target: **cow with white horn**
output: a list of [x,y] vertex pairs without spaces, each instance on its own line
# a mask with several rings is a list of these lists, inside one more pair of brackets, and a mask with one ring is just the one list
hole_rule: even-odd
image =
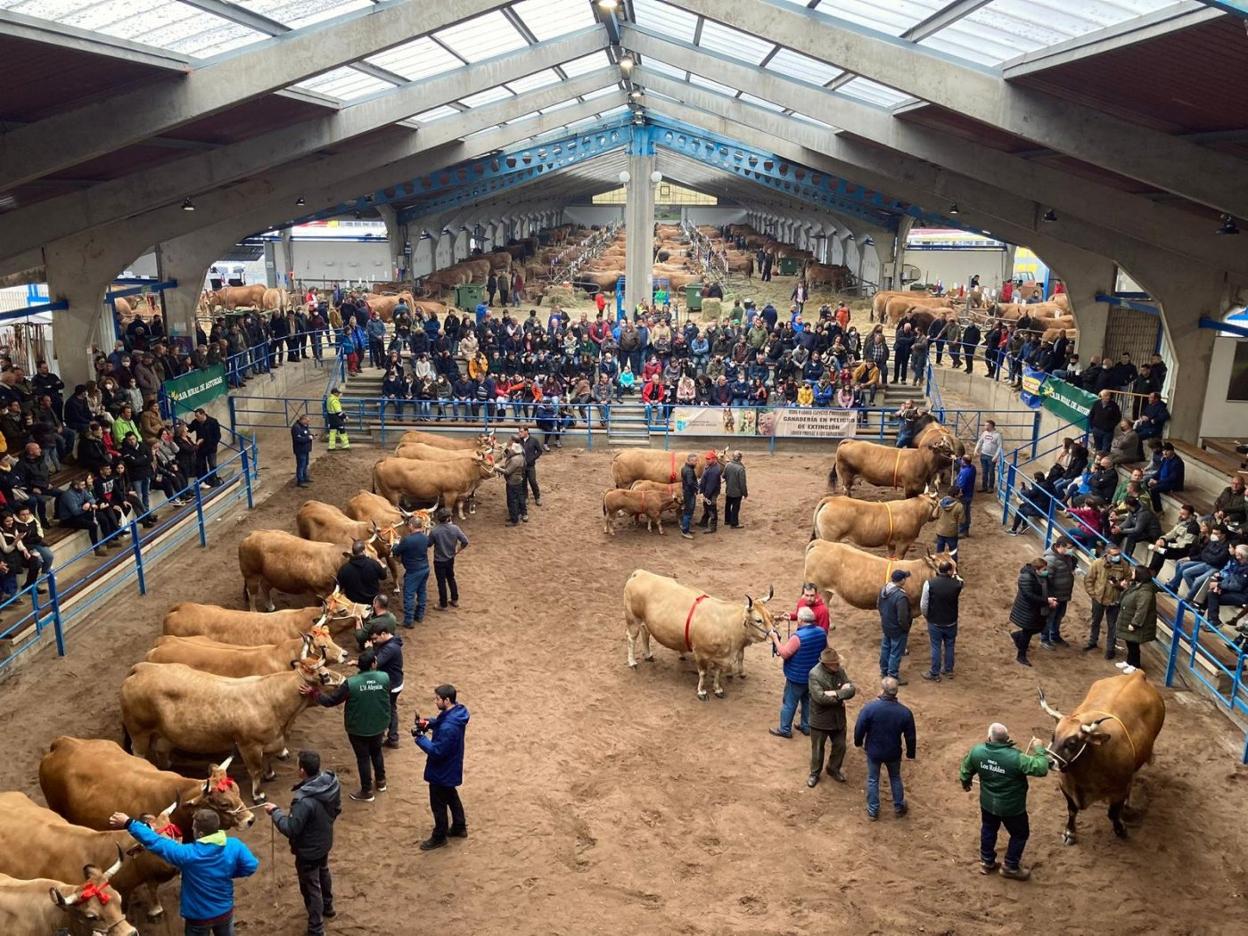
[[126,919],[120,894],[111,886],[110,879],[124,864],[124,856],[119,847],[117,861],[106,870],[90,863],[82,869],[84,882],[77,885],[47,878],[21,879],[0,873],[0,932],[8,934],[45,934],[88,930],[97,936],[138,936],[138,931]]

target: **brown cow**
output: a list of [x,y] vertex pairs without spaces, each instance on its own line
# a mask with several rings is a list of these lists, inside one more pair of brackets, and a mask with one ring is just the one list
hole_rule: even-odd
[[85,882],[77,885],[47,878],[21,879],[0,873],[0,932],[12,934],[42,934],[80,932],[84,928],[95,934],[111,936],[138,936],[138,931],[126,919],[120,894],[110,885],[107,872],[94,865],[83,867]]
[[238,785],[229,778],[228,771],[232,757],[211,766],[207,779],[199,780],[159,769],[149,762],[125,752],[121,746],[110,740],[77,738],[61,736],[53,740],[49,752],[40,760],[39,784],[49,807],[71,823],[102,831],[110,830],[109,817],[118,811],[137,816],[162,813],[172,803],[176,804],[168,819],[189,837],[194,811],[209,807],[220,816],[223,828],[252,827],[256,816],[242,801]]
[[491,450],[495,447],[496,442],[493,434],[470,437],[461,437],[415,430],[404,431],[400,439],[400,445],[412,443],[421,443],[448,450],[462,450],[473,451],[487,448]]
[[853,484],[860,477],[880,487],[902,488],[907,498],[918,496],[941,471],[953,464],[952,445],[947,439],[937,439],[930,448],[914,449],[892,447],[848,438],[838,444],[834,466],[829,475],[829,489],[835,492],[838,478],[844,486],[844,493],[851,497]]
[[458,507],[459,519],[465,519],[464,505],[475,493],[480,484],[495,474],[495,468],[486,458],[479,456],[459,462],[427,462],[395,457],[384,458],[375,463],[372,474],[374,492],[383,495],[393,504],[399,505],[405,497],[412,503],[429,505],[436,504],[453,511]]
[[316,626],[328,626],[332,634],[340,635],[356,628],[359,623],[357,612],[361,610],[336,587],[321,606],[266,612],[243,611],[196,603],[179,603],[167,612],[163,624],[163,633],[172,636],[205,636],[221,642],[242,645],[263,645],[299,637]]
[[936,314],[947,314],[953,317],[957,312],[948,304],[948,300],[942,297],[920,297],[894,297],[888,301],[885,310],[885,320],[890,324],[895,325],[904,316],[915,310],[926,310]]
[[383,295],[371,293],[365,294],[363,298],[371,312],[377,312],[382,321],[389,322],[393,320],[394,311],[400,301],[405,301],[409,308],[414,310],[416,303],[415,298],[411,292],[406,290],[392,295]]
[[340,683],[343,678],[327,669],[323,660],[318,656],[300,660],[292,671],[237,679],[200,672],[181,664],[137,663],[121,685],[121,706],[123,726],[137,756],[148,758],[154,755],[159,766],[167,766],[169,751],[175,748],[192,754],[215,754],[237,748],[250,776],[253,803],[265,800],[259,783],[276,777],[267,760],[272,754],[287,755],[287,736],[295,718],[309,705],[309,698],[300,691],[304,686],[315,689]]
[[[72,824],[51,810],[37,804],[22,792],[2,792],[0,796],[0,873],[25,880],[47,878],[57,881],[72,881],[82,876],[86,866],[107,869],[101,873],[119,894],[124,907],[133,892],[153,878],[168,881],[177,871],[145,850],[139,850],[137,841],[125,830],[99,831]],[[147,917],[155,921],[163,914],[163,907],[156,902],[148,904]],[[131,850],[136,850],[132,858],[125,858]]]
[[634,488],[629,490],[607,489],[603,495],[602,506],[604,522],[604,531],[614,536],[613,518],[620,513],[626,513],[638,519],[644,516],[647,523],[647,532],[652,531],[656,523],[660,535],[664,534],[662,526],[661,513],[678,508],[684,503],[679,488],[674,494],[653,492]]
[[181,663],[199,671],[237,678],[266,675],[289,670],[295,662],[304,656],[318,654],[329,663],[345,663],[348,659],[349,653],[334,642],[327,627],[317,627],[302,636],[277,643],[261,645],[245,645],[224,643],[201,636],[186,637],[166,636],[158,637],[154,646],[145,656],[145,661],[156,663]]
[[245,307],[255,309],[261,308],[267,287],[262,285],[239,286],[227,286],[212,293],[212,302],[215,307],[221,307],[231,310],[240,307]]
[[843,496],[827,496],[821,499],[814,512],[812,538],[835,542],[847,539],[860,547],[887,547],[891,558],[904,558],[909,548],[919,536],[923,526],[937,517],[939,498],[935,492],[928,490],[918,496],[899,501],[870,502]]
[[[612,477],[615,488],[628,488],[637,480],[649,480],[664,484],[679,483],[681,470],[689,453],[660,451],[647,449],[628,449],[618,453],[612,460]],[[700,479],[706,465],[705,453],[697,454],[695,472]],[[727,449],[716,453],[721,460],[727,456]]]
[[1129,674],[1102,678],[1093,683],[1084,699],[1071,714],[1065,715],[1048,704],[1041,688],[1040,707],[1057,722],[1046,754],[1059,771],[1059,786],[1067,802],[1068,819],[1062,838],[1066,845],[1074,844],[1077,813],[1097,802],[1109,802],[1108,816],[1119,839],[1128,837],[1121,816],[1130,794],[1136,772],[1152,760],[1154,744],[1165,720],[1165,703],[1157,689],[1147,681],[1143,670],[1138,669]]
[[394,450],[395,457],[427,461],[456,461],[483,456],[492,461],[494,457],[492,447],[483,447],[475,449],[449,449],[420,442],[399,443]]
[[682,655],[692,651],[699,675],[697,695],[700,700],[707,701],[705,682],[708,672],[712,674],[714,695],[722,699],[721,675],[735,673],[744,679],[743,662],[744,650],[747,645],[766,640],[774,625],[772,614],[765,606],[774,593],[770,588],[766,598],[756,602],[747,594],[744,604],[709,597],[699,590],[679,583],[673,579],[639,569],[631,574],[624,587],[624,612],[628,642],[628,665],[636,670],[635,645],[640,636],[643,658],[648,662],[655,660],[649,644],[651,635],[660,644]]
[[935,576],[938,565],[946,560],[954,563],[954,557],[946,552],[934,555],[929,552],[924,557],[912,560],[888,559],[864,552],[850,545],[813,539],[806,548],[803,581],[814,583],[821,592],[838,595],[850,606],[861,609],[876,609],[878,593],[890,579],[892,572],[900,569],[911,573],[902,584],[914,613],[919,614],[923,582]]
[[[238,551],[240,569],[244,582],[244,599],[250,610],[255,611],[257,602],[262,602],[268,611],[275,610],[271,594],[274,590],[293,595],[315,594],[319,596],[328,595],[337,589],[337,572],[351,556],[340,544],[311,542],[284,531],[274,530],[257,530],[248,534],[239,544]],[[376,551],[366,546],[366,554],[377,559]]]
[[296,528],[300,537],[316,542],[333,543],[350,547],[356,539],[363,541],[377,553],[378,558],[386,561],[393,576],[398,567],[390,554],[404,533],[399,523],[381,527],[376,522],[353,520],[335,506],[321,501],[309,500],[302,504],[296,513]]

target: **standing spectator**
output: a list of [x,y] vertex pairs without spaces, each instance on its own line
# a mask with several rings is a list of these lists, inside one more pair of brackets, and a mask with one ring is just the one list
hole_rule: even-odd
[[742,452],[738,450],[732,453],[731,460],[723,469],[723,475],[725,490],[725,523],[728,528],[740,529],[739,515],[741,500],[748,497],[747,474],[742,462]]
[[1089,410],[1088,419],[1096,453],[1109,452],[1111,448],[1115,429],[1123,417],[1119,405],[1113,398],[1112,390],[1103,389],[1099,392],[1097,401],[1093,403]]
[[371,366],[382,369],[385,365],[385,349],[386,325],[381,319],[378,313],[374,311],[371,314],[365,329]]
[[197,443],[197,474],[211,487],[219,486],[224,482],[216,475],[217,459],[217,451],[221,441],[221,428],[218,421],[202,408],[197,408],[195,412],[194,421],[189,430],[195,432]]
[[960,532],[965,511],[963,504],[955,495],[959,492],[956,487],[950,487],[938,503],[938,512],[936,520],[936,533],[935,552],[946,551],[956,559]]
[[817,626],[813,610],[809,608],[800,608],[797,615],[799,626],[783,645],[775,629],[768,634],[775,652],[783,659],[783,670],[786,678],[778,728],[768,728],[769,733],[777,737],[792,738],[792,719],[800,706],[799,730],[806,735],[810,735],[810,711],[809,678],[811,669],[815,666],[827,645],[826,632]]
[[470,545],[467,536],[453,521],[451,511],[444,507],[438,509],[436,516],[437,524],[430,535],[434,548],[434,570],[438,591],[439,601],[436,609],[444,611],[448,608],[448,588],[449,590],[449,606],[457,608],[459,595],[454,566],[456,555]]
[[699,482],[696,472],[696,455],[689,453],[680,473],[682,496],[682,511],[680,525],[682,538],[692,539],[691,527],[697,501]]
[[466,707],[457,702],[457,691],[453,685],[445,684],[434,689],[434,701],[439,714],[431,721],[417,717],[411,732],[415,743],[427,756],[424,777],[429,786],[430,805],[434,820],[434,829],[430,838],[421,842],[420,850],[428,851],[445,846],[449,837],[467,838],[466,818],[457,788],[462,785],[465,734],[470,715]]
[[350,448],[350,441],[346,433],[347,418],[343,410],[341,399],[341,388],[336,386],[331,390],[326,402],[326,421],[328,429],[328,450],[333,451],[337,447],[337,443],[341,440],[341,447],[344,451]]
[[[527,427],[521,427],[519,433],[525,461],[524,476],[524,482],[532,493],[533,501],[536,506],[541,506],[541,495],[536,472],[536,462],[541,456],[544,448],[550,450],[538,442],[536,438],[532,437]],[[521,517],[527,520],[527,500]]]
[[143,524],[147,527],[154,526],[158,519],[150,508],[150,494],[151,484],[154,473],[154,456],[147,444],[140,442],[137,436],[131,433],[124,438],[121,450],[122,459],[132,488],[140,503],[144,515]]
[[882,633],[879,662],[881,676],[895,679],[898,685],[906,685],[906,681],[899,678],[899,669],[902,657],[905,652],[912,621],[912,614],[909,599],[902,585],[911,573],[905,570],[898,569],[893,571],[890,578],[878,595],[877,605],[880,616]]
[[812,788],[818,783],[824,767],[825,747],[831,746],[827,753],[826,772],[838,782],[845,783],[846,779],[842,769],[846,746],[847,723],[844,703],[855,695],[855,687],[850,683],[835,649],[828,647],[820,653],[817,665],[810,670],[808,680],[808,693],[810,700],[810,716],[811,762],[807,785]]
[[877,821],[880,807],[879,780],[881,765],[887,769],[895,814],[899,819],[908,812],[901,775],[902,742],[904,738],[907,758],[913,760],[916,755],[916,729],[912,712],[897,699],[899,681],[891,676],[881,679],[881,695],[861,709],[856,723],[854,737],[854,746],[864,748],[867,760],[867,783],[866,787],[867,815],[870,821]]
[[917,424],[920,417],[924,415],[916,406],[913,400],[906,399],[895,415],[899,425],[896,447],[901,448],[914,447],[914,442],[917,431]]
[[300,751],[298,758],[300,782],[295,785],[289,814],[273,803],[265,803],[264,807],[279,832],[289,840],[301,893],[308,916],[307,936],[324,936],[324,919],[331,919],[336,915],[333,905],[332,879],[328,864],[328,857],[333,845],[333,825],[341,810],[341,786],[333,771],[322,771],[320,756],[316,751]]
[[996,465],[1002,458],[1004,442],[1002,434],[997,430],[994,420],[986,420],[984,429],[974,447],[974,452],[979,458],[982,470],[980,490],[986,492],[993,491],[995,487],[996,473]]
[[[1047,774],[1050,765],[1042,749],[1034,754],[1018,750],[1010,739],[1008,729],[1000,722],[989,726],[987,741],[972,748],[960,763],[959,776],[963,789],[970,793],[973,778],[978,776],[980,784],[981,828],[980,853],[980,873],[987,875],[999,869],[1003,877],[1018,880],[1028,880],[1031,870],[1022,868],[1020,862],[1030,832],[1026,804],[1029,776],[1043,777]],[[1004,824],[1009,836],[1003,867],[998,864],[996,846],[999,829]]]
[[112,814],[108,823],[114,828],[124,828],[145,850],[181,871],[180,915],[185,919],[185,936],[234,936],[234,892],[233,879],[252,876],[259,867],[258,861],[242,841],[227,836],[221,829],[220,815],[212,809],[200,808],[194,813],[192,821],[192,844],[186,844],[158,833],[142,822],[119,812]]
[[920,604],[922,613],[927,620],[931,658],[929,670],[921,675],[925,680],[939,682],[943,678],[952,679],[954,674],[954,657],[959,615],[959,601],[964,582],[957,574],[955,564],[947,560],[939,562],[936,576],[924,582]]
[[802,584],[802,594],[797,601],[794,613],[781,612],[779,617],[784,620],[794,620],[802,608],[809,608],[814,614],[814,619],[817,626],[827,634],[830,630],[830,616],[826,603],[819,593],[816,585],[810,582]]
[[1055,650],[1057,646],[1067,646],[1067,641],[1060,635],[1060,627],[1073,593],[1076,558],[1074,554],[1074,543],[1070,538],[1063,536],[1056,539],[1045,556],[1048,574],[1048,595],[1056,602],[1049,607],[1044,628],[1041,633],[1040,644],[1044,649]]
[[362,605],[370,605],[381,590],[381,581],[385,579],[387,574],[386,566],[368,554],[365,541],[356,539],[351,546],[351,554],[347,562],[340,567],[337,573],[336,582],[350,601]]
[[1018,576],[1016,593],[1009,617],[1010,622],[1020,629],[1010,634],[1017,651],[1016,661],[1021,665],[1031,667],[1027,652],[1033,635],[1042,631],[1046,623],[1048,610],[1056,606],[1056,600],[1050,597],[1047,588],[1048,567],[1047,560],[1042,556],[1038,556],[1022,567]]
[[981,338],[981,332],[976,322],[972,321],[962,330],[961,338],[963,354],[966,360],[966,374],[973,373],[974,354]]
[[403,627],[409,629],[424,619],[427,601],[427,581],[429,574],[428,555],[430,540],[420,529],[418,518],[414,514],[406,519],[407,533],[392,550],[392,556],[401,561],[405,571],[403,586],[404,610]]
[[1126,645],[1126,662],[1120,665],[1126,675],[1132,673],[1140,666],[1141,645],[1152,643],[1156,638],[1156,586],[1148,569],[1143,566],[1134,566],[1131,579],[1120,598],[1119,630]]
[[504,476],[509,526],[517,526],[522,520],[528,522],[525,489],[526,463],[521,435],[513,435],[511,442],[505,451],[502,464],[499,469]]
[[309,686],[300,686],[300,693],[312,696],[318,705],[330,707],[345,703],[344,722],[348,738],[356,758],[361,788],[349,794],[351,799],[362,802],[374,802],[374,774],[377,792],[387,792],[386,774],[382,746],[383,739],[391,719],[390,686],[388,674],[377,670],[376,651],[367,648],[358,658],[359,673],[349,677],[337,686],[326,690]]
[[970,453],[962,456],[956,480],[963,506],[963,515],[959,531],[959,537],[969,537],[972,517],[972,506],[975,489],[975,480],[976,470]]
[[1107,546],[1105,555],[1093,560],[1084,579],[1084,587],[1091,600],[1092,610],[1089,637],[1083,649],[1085,653],[1097,649],[1102,619],[1106,621],[1106,640],[1105,659],[1113,659],[1116,654],[1117,621],[1120,609],[1121,594],[1126,587],[1131,571],[1129,564],[1124,561],[1120,547],[1112,543]]
[[390,720],[386,738],[382,745],[389,748],[398,748],[398,700],[403,688],[403,639],[387,626],[389,622],[375,621],[370,626],[370,642],[376,654],[377,669],[386,674],[389,680]]
[[310,485],[311,481],[309,472],[310,456],[313,444],[313,436],[309,422],[309,418],[306,413],[299,416],[291,427],[292,447],[295,459],[296,486],[301,487]]
[[699,523],[704,533],[714,534],[718,530],[718,498],[721,488],[722,468],[718,462],[717,454],[712,450],[706,453],[706,464],[698,486],[704,509],[703,515]]

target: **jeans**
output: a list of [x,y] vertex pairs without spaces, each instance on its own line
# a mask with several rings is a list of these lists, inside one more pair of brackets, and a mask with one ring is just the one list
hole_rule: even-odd
[[1208,604],[1206,616],[1209,621],[1215,625],[1219,624],[1220,609],[1224,606],[1243,607],[1248,604],[1248,593],[1241,591],[1223,591],[1217,594],[1211,590],[1208,594]]
[[809,730],[809,691],[808,684],[804,682],[800,683],[786,680],[780,715],[780,730],[787,735],[792,733],[792,722],[799,705],[801,710],[799,726],[803,733]]
[[1029,820],[1026,812],[1013,816],[997,816],[981,808],[981,862],[986,865],[993,865],[996,861],[996,846],[999,829],[1003,824],[1010,835],[1004,858],[1004,867],[1013,870],[1017,870],[1029,836]]
[[832,731],[817,729],[812,727],[810,731],[811,747],[812,745],[810,773],[817,776],[824,767],[825,747],[828,748],[826,768],[830,774],[841,770],[847,746],[846,739],[846,731],[843,729]]
[[361,789],[364,793],[370,793],[373,789],[373,778],[375,773],[377,785],[385,784],[386,778],[382,747],[383,734],[367,737],[349,734],[348,738],[356,757]]
[[696,506],[696,495],[690,497],[686,495],[682,507],[682,511],[680,521],[680,526],[682,533],[690,533],[692,524],[692,520]]
[[899,811],[905,806],[904,789],[901,777],[901,765],[900,760],[884,762],[875,761],[868,754],[867,759],[867,778],[866,793],[868,815],[877,816],[880,808],[879,785],[881,765],[887,769],[892,800],[895,810]]
[[210,926],[204,925],[199,925],[186,921],[184,930],[185,936],[235,936],[234,920],[232,915],[228,920]]
[[408,627],[413,623],[413,619],[417,622],[422,621],[425,615],[427,600],[427,583],[429,572],[428,565],[415,569],[406,571],[403,582],[404,614],[403,624]]
[[1174,574],[1170,581],[1166,583],[1166,587],[1177,594],[1179,589],[1180,582],[1187,584],[1189,588],[1188,598],[1194,596],[1198,590],[1197,582],[1214,571],[1213,567],[1205,563],[1194,560],[1178,562],[1175,567]]
[[454,559],[446,560],[434,560],[434,568],[440,608],[446,608],[448,604],[448,588],[450,601],[457,603],[459,596],[454,567]]
[[1096,601],[1092,601],[1092,613],[1088,645],[1094,645],[1098,642],[1102,617],[1106,622],[1106,654],[1107,658],[1113,655],[1116,641],[1116,626],[1119,610],[1119,605],[1104,605]]
[[964,509],[964,515],[959,530],[959,536],[969,535],[970,531],[972,512],[972,498],[965,498],[962,502]]
[[462,804],[456,787],[439,785],[430,783],[429,788],[430,805],[434,820],[434,828],[432,839],[440,841],[446,839],[449,833],[460,835],[466,835],[466,820]]
[[904,633],[898,636],[883,635],[881,640],[880,661],[881,677],[886,676],[898,677],[901,659],[904,654],[909,635]]
[[[929,672],[934,675],[952,673],[954,668],[954,651],[957,632],[957,623],[950,626],[939,626],[928,623],[928,631],[930,643],[931,663]],[[943,669],[942,666],[942,649],[943,651]]]
[[295,452],[295,471],[297,483],[310,483],[309,465],[310,461],[310,452]]
[[937,534],[935,546],[935,551],[939,553],[946,550],[956,558],[958,547],[958,536],[950,537]]
[[328,866],[328,855],[320,859],[311,860],[295,857],[295,867],[300,889],[308,916],[307,936],[321,936],[324,932],[324,910],[333,910],[332,878]]
[[1060,627],[1068,606],[1068,600],[1058,600],[1056,606],[1048,610],[1045,625],[1041,633],[1042,641],[1049,643],[1055,643],[1061,639]]
[[1093,438],[1095,452],[1109,452],[1111,446],[1113,433],[1112,429],[1103,430],[1092,426],[1091,431]]
[[995,482],[996,478],[994,469],[995,465],[995,456],[980,455],[980,462],[982,471],[981,478],[981,491],[993,491],[995,488]]
[[391,691],[390,696],[390,721],[388,730],[386,736],[386,741],[398,743],[398,713],[400,691]]

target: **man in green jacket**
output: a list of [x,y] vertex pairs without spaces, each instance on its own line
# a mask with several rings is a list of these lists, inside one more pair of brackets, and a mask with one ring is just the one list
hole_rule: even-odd
[[821,652],[818,664],[809,671],[808,686],[810,698],[810,736],[812,747],[811,765],[807,785],[812,788],[818,783],[823,769],[825,744],[830,744],[826,767],[827,774],[839,783],[846,783],[846,778],[841,769],[846,751],[846,736],[847,724],[844,703],[855,695],[855,689],[842,667],[837,651],[829,646]]
[[344,721],[349,740],[356,757],[361,786],[360,790],[349,794],[351,799],[364,802],[374,802],[373,776],[375,772],[377,792],[386,792],[387,788],[382,743],[391,718],[390,681],[388,674],[376,669],[376,653],[370,648],[360,654],[358,661],[359,672],[328,691],[322,691],[317,687],[300,687],[300,693],[312,695],[318,704],[328,707],[345,703]]
[[[962,760],[959,773],[963,789],[970,793],[973,777],[978,775],[980,781],[981,829],[981,874],[989,874],[1000,868],[1001,876],[1016,880],[1028,880],[1031,870],[1020,867],[1020,862],[1029,834],[1029,826],[1026,804],[1029,776],[1045,776],[1050,764],[1044,753],[1031,754],[1018,749],[1010,738],[1008,730],[1003,724],[993,723],[989,728],[987,742],[975,746]],[[1009,836],[1003,866],[998,866],[996,847],[998,832],[1003,824]]]
[[373,625],[381,623],[392,636],[397,632],[397,622],[393,614],[389,609],[389,596],[379,593],[373,600],[371,608],[372,614],[362,622],[362,627],[354,631],[357,648],[361,652],[366,649]]

